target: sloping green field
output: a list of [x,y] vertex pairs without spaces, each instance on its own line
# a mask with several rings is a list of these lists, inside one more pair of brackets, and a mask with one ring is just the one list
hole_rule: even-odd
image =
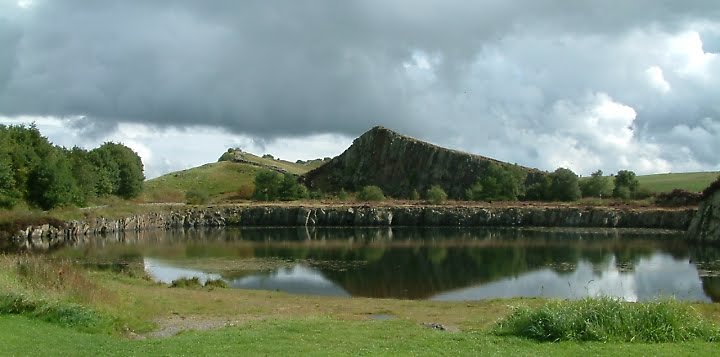
[[691,173],[673,173],[638,176],[638,180],[641,188],[645,188],[653,192],[667,192],[676,189],[682,189],[693,192],[699,192],[707,187],[718,178],[720,172],[693,172]]

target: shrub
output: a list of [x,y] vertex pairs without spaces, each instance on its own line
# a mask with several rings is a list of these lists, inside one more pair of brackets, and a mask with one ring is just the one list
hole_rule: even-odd
[[357,195],[358,200],[365,201],[381,201],[385,199],[384,193],[380,187],[372,185],[363,187],[361,191]]
[[186,192],[185,200],[187,204],[196,205],[206,204],[209,200],[210,196],[207,190],[202,188],[193,188]]
[[445,191],[438,185],[433,185],[427,190],[426,194],[426,198],[430,203],[435,204],[441,204],[447,200],[447,195]]
[[207,280],[204,285],[205,287],[210,288],[228,288],[228,285],[224,280],[220,279],[210,279],[212,280]]
[[183,278],[177,279],[172,281],[170,285],[171,288],[197,288],[202,287],[202,285],[199,278],[197,277],[193,277],[191,278]]
[[670,192],[664,192],[657,195],[655,199],[655,203],[661,206],[689,206],[698,205],[702,198],[702,193],[691,192],[681,189],[675,189]]
[[642,303],[626,303],[613,298],[589,298],[577,301],[556,301],[534,309],[525,307],[515,308],[509,316],[499,322],[494,329],[495,334],[519,336],[542,341],[606,341],[629,342],[677,342],[698,339],[706,341],[717,341],[720,337],[720,329],[706,321],[689,305],[670,300]]
[[237,192],[237,197],[241,199],[251,199],[253,196],[254,189],[251,185],[247,184],[241,185]]
[[348,193],[343,189],[341,188],[340,192],[339,190],[337,197],[339,197],[337,198],[343,201],[347,200],[349,197]]

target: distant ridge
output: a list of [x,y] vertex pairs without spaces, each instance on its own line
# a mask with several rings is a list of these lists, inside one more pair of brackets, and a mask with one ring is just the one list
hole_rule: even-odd
[[395,197],[408,197],[413,188],[421,192],[433,185],[441,185],[451,198],[464,198],[465,190],[472,185],[485,170],[491,162],[501,166],[514,167],[527,173],[526,185],[546,173],[539,170],[507,163],[486,157],[440,147],[411,137],[406,136],[380,126],[376,126],[357,138],[347,150],[327,163],[303,175],[302,180],[312,189],[318,189],[328,192],[334,192],[343,189],[357,190],[366,185],[376,185],[382,188],[384,192]]

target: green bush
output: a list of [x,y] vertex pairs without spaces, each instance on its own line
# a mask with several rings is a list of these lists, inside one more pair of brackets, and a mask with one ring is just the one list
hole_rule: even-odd
[[720,338],[720,329],[701,318],[691,306],[671,300],[642,303],[633,303],[623,302],[613,298],[589,298],[577,301],[555,301],[538,308],[516,307],[509,316],[499,322],[494,329],[495,334],[518,336],[543,341],[603,341],[626,342],[677,342],[693,340],[716,341]]
[[433,204],[441,204],[447,200],[447,195],[445,191],[438,185],[433,185],[428,189],[426,193],[426,197],[427,201]]
[[346,201],[349,197],[348,193],[343,189],[341,188],[342,189],[338,192],[337,196],[339,200]]
[[209,192],[205,189],[201,188],[194,188],[189,190],[186,194],[186,203],[193,205],[199,205],[208,203],[210,196]]
[[361,201],[381,201],[385,199],[384,193],[383,193],[382,189],[377,186],[371,185],[363,187],[361,191],[357,195],[357,199]]

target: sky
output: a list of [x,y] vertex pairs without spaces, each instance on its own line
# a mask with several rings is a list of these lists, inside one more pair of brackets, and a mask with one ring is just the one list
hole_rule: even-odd
[[377,124],[443,146],[547,170],[565,166],[584,176],[601,168],[606,174],[629,168],[640,174],[720,170],[720,7],[715,0],[533,0],[342,0],[213,0],[134,0],[114,1],[56,0],[0,0],[0,124],[35,123],[52,142],[65,146],[95,147],[106,141],[123,142],[142,156],[148,178],[214,161],[230,146],[293,161],[337,156],[364,132]]

